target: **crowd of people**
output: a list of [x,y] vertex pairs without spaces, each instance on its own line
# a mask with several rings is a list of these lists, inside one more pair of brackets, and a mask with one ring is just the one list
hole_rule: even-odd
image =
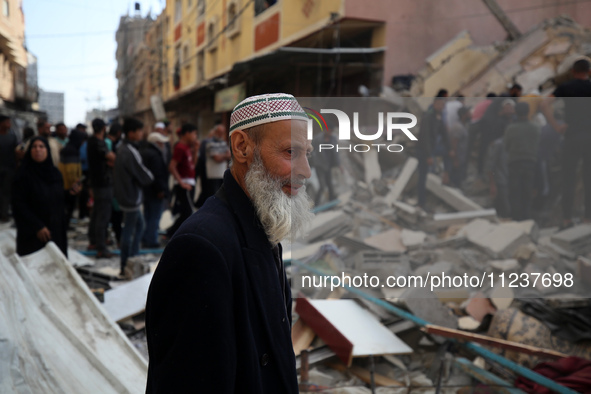
[[[475,167],[476,177],[486,181],[499,217],[517,220],[533,219],[534,198],[543,201],[550,193],[550,166],[554,159],[562,166],[561,186],[562,228],[573,226],[573,206],[579,162],[583,161],[583,180],[585,196],[584,222],[591,222],[591,156],[587,153],[591,143],[591,116],[589,99],[591,95],[590,64],[588,60],[580,60],[574,63],[572,70],[573,79],[557,87],[549,97],[542,97],[537,91],[522,96],[522,87],[516,83],[509,91],[498,96],[492,93],[471,108],[465,102],[465,97],[449,98],[447,92],[442,89],[424,115],[421,124],[417,147],[419,178],[417,187],[418,203],[423,209],[426,204],[426,185],[428,173],[432,172],[440,174],[444,183],[459,188],[465,186],[470,154],[475,153]],[[556,98],[564,98],[563,108],[557,108],[553,105]]]
[[[231,156],[224,126],[217,124],[201,143],[197,137],[197,126],[185,123],[176,133],[177,138],[172,138],[170,125],[159,121],[147,136],[144,125],[138,119],[126,118],[121,125],[116,122],[109,125],[102,119],[93,119],[90,134],[86,125],[80,124],[70,131],[62,122],[53,126],[43,118],[37,124],[37,134],[31,129],[24,130],[22,142],[11,129],[11,118],[0,115],[0,218],[4,223],[9,220],[11,208],[17,231],[17,254],[24,255],[33,253],[52,240],[67,257],[67,232],[76,211],[78,222],[88,222],[88,249],[96,251],[97,258],[112,258],[111,247],[116,244],[120,250],[120,275],[127,278],[126,266],[129,258],[138,254],[141,247],[150,249],[159,248],[206,199],[217,191]],[[164,234],[160,234],[160,221],[163,213],[169,206],[176,221]],[[201,186],[199,196],[194,196],[198,180]],[[175,185],[170,188],[171,178]]]

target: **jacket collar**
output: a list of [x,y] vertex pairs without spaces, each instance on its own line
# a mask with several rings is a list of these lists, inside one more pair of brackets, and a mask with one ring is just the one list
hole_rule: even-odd
[[223,183],[228,204],[235,215],[241,228],[246,243],[246,247],[253,249],[264,251],[269,251],[272,247],[257,215],[253,204],[244,191],[234,178],[230,169],[225,171]]

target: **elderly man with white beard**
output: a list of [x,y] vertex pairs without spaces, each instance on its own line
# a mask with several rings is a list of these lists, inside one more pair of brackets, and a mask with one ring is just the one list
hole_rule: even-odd
[[313,216],[310,210],[312,204],[306,193],[305,182],[312,174],[307,160],[313,146],[307,139],[307,116],[293,96],[285,94],[267,94],[248,98],[236,106],[231,116],[230,129],[232,164],[224,175],[223,185],[216,194],[208,199],[201,209],[184,222],[167,245],[150,286],[146,308],[146,326],[149,356],[147,393],[291,393],[299,393],[291,335],[291,291],[284,271],[280,241],[303,232]]

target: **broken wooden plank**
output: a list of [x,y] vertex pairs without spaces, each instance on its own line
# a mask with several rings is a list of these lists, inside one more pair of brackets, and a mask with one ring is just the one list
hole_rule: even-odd
[[495,338],[484,335],[472,333],[435,325],[426,325],[422,330],[428,333],[445,337],[482,344],[487,346],[504,349],[543,358],[549,358],[554,359],[568,357],[568,355],[552,350],[526,345],[502,339]]
[[315,337],[314,331],[300,319],[298,319],[292,328],[292,332],[291,332],[294,354],[297,356],[304,350],[308,349]]
[[483,210],[482,207],[467,197],[459,190],[443,185],[440,177],[434,174],[428,174],[426,186],[428,190],[452,207],[459,211],[476,211]]
[[[340,372],[349,372],[357,377],[366,383],[371,384],[371,372],[364,368],[358,366],[354,366],[348,367],[341,363],[328,363],[328,366]],[[374,372],[374,381],[377,386],[398,387],[406,387],[403,383],[380,374]]]
[[410,179],[418,166],[418,160],[413,157],[409,157],[405,163],[390,192],[385,196],[385,202],[390,205],[397,201],[403,192]]

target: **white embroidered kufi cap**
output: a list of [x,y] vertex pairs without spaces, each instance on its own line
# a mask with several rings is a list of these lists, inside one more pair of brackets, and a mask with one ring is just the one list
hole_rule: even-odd
[[268,123],[284,120],[302,120],[307,121],[308,117],[293,95],[281,93],[267,94],[249,97],[240,102],[234,109],[231,116],[229,134],[230,135],[236,130],[240,130],[247,129],[251,127]]

